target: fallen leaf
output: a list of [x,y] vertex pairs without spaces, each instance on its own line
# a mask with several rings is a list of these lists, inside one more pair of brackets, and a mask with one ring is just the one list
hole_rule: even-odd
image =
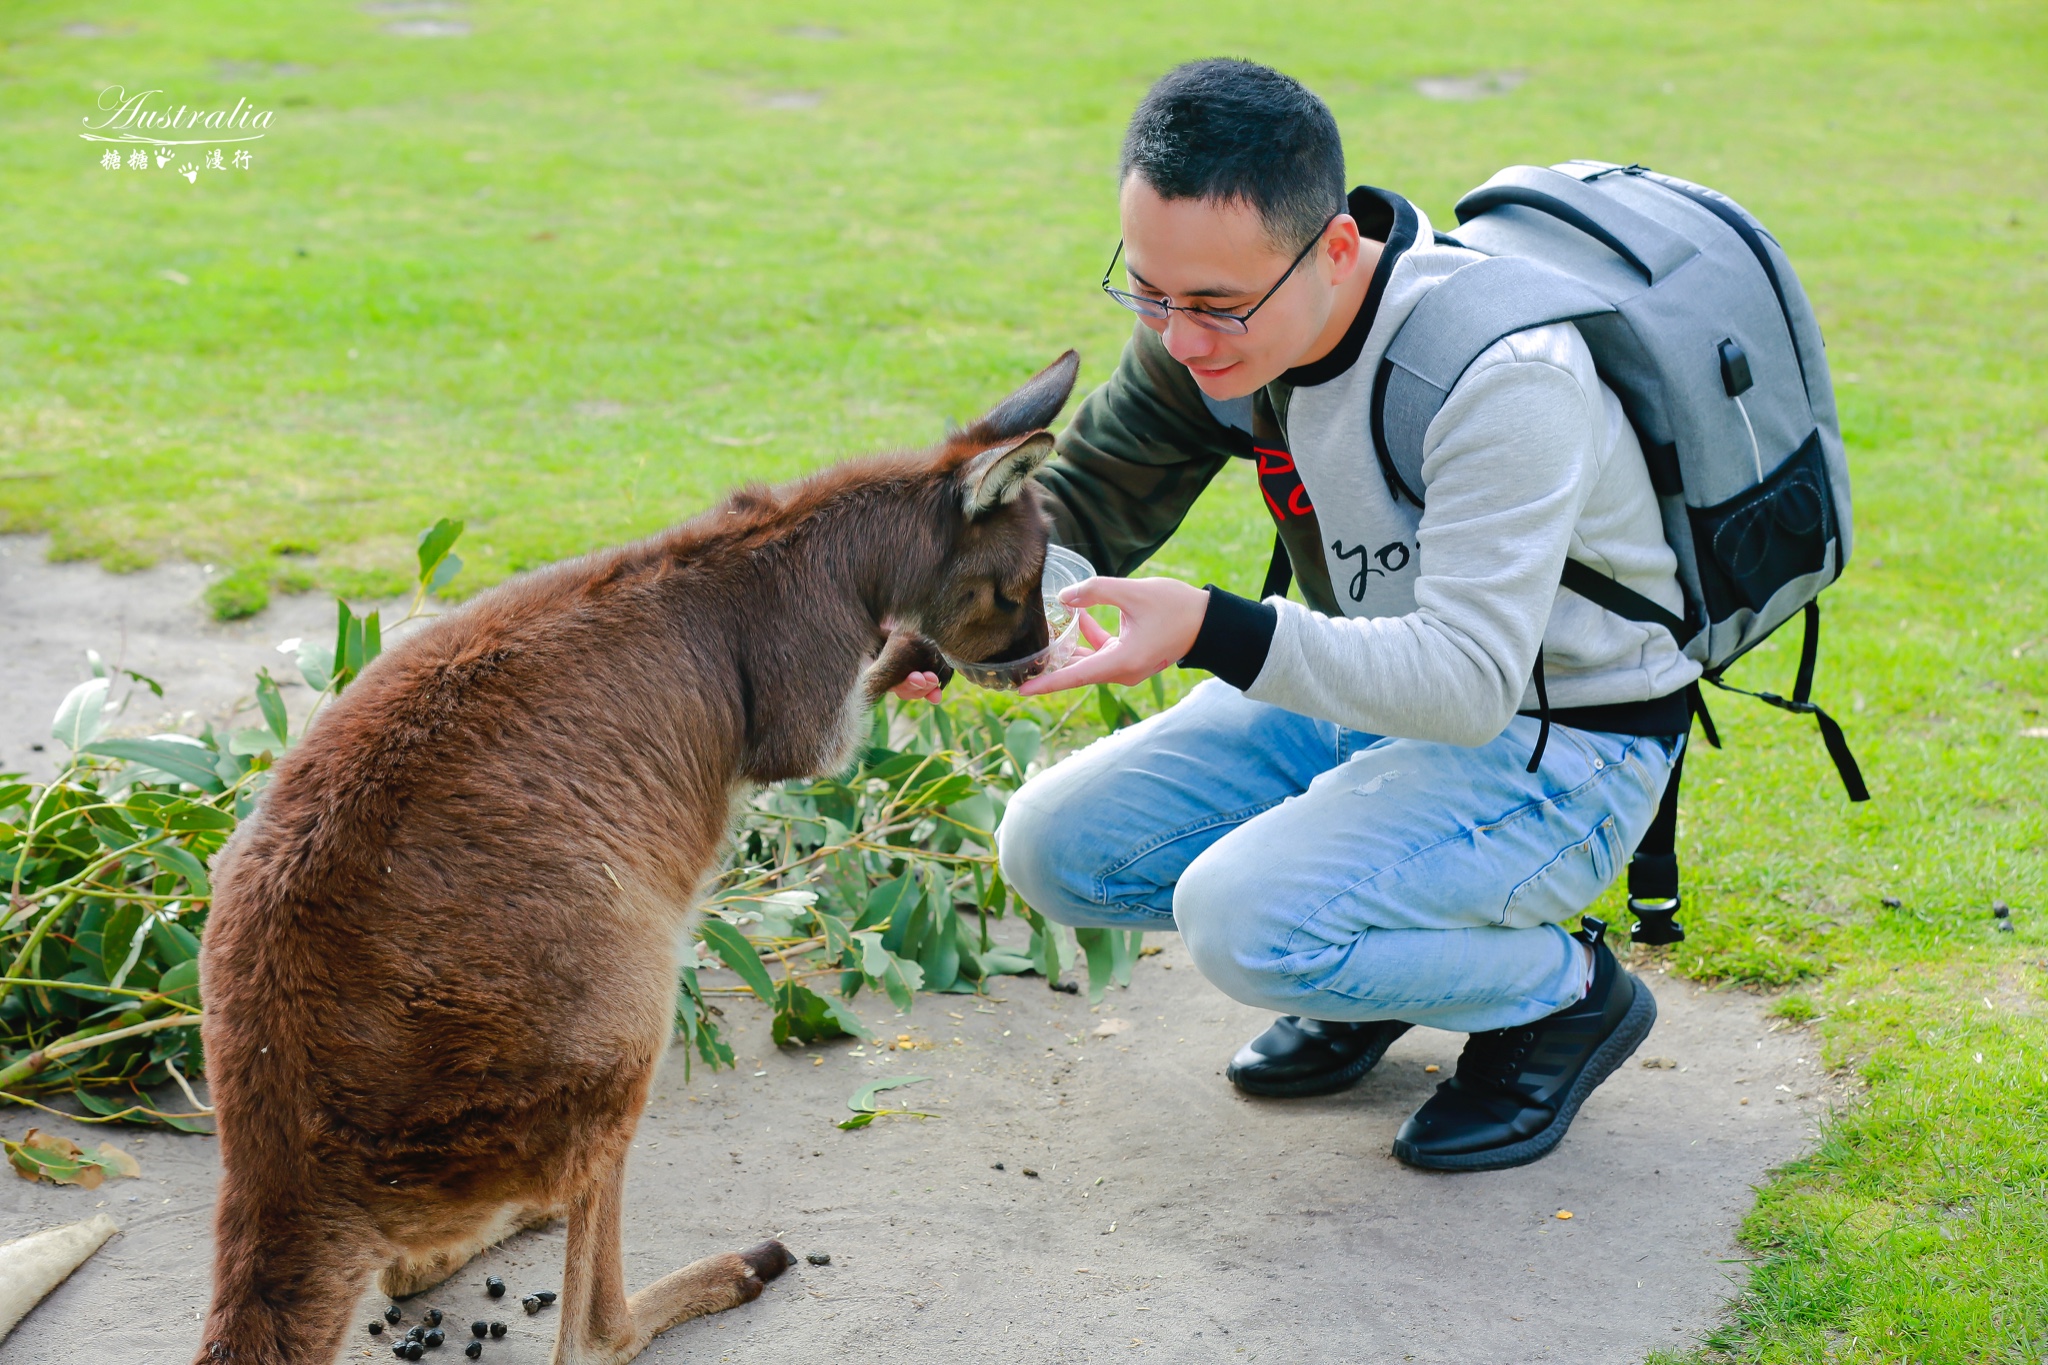
[[1652,1056],[1644,1059],[1641,1064],[1645,1069],[1675,1069],[1678,1065],[1675,1059],[1663,1056]]
[[1559,1210],[1553,1216],[1559,1220],[1570,1220],[1575,1216],[1570,1210]]
[[101,1142],[96,1151],[97,1159],[114,1175],[131,1178],[139,1178],[141,1174],[139,1162],[134,1155],[107,1142]]
[[1438,1064],[1427,1064],[1424,1068],[1425,1072],[1432,1074],[1437,1073],[1441,1070]]

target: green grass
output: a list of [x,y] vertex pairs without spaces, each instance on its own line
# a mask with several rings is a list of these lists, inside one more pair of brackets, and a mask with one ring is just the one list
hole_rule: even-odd
[[[1857,557],[1829,605],[1820,691],[1851,732],[1877,800],[1848,807],[1809,725],[1731,699],[1716,708],[1730,747],[1688,765],[1686,972],[1792,989],[1831,1059],[1868,1085],[1863,1100],[1765,1191],[1745,1234],[1759,1259],[1727,1326],[1691,1360],[2038,1361],[2048,1353],[2048,1180],[2048,941],[2043,768],[2048,684],[2048,419],[2041,296],[2048,260],[2048,12],[2036,4],[1270,5],[699,7],[636,0],[470,5],[471,38],[406,41],[351,5],[104,0],[91,13],[25,0],[0,15],[1,190],[9,247],[0,264],[0,528],[49,531],[57,554],[127,567],[182,553],[235,567],[235,607],[275,590],[378,591],[398,584],[417,528],[443,513],[467,519],[471,584],[663,525],[740,479],[784,477],[853,451],[929,440],[1071,344],[1092,383],[1112,364],[1126,320],[1092,290],[1116,234],[1110,177],[1121,120],[1148,80],[1176,59],[1226,52],[1278,63],[1321,91],[1343,123],[1356,178],[1403,189],[1435,215],[1502,164],[1588,156],[1641,161],[1725,188],[1771,223],[1797,263],[1826,328],[1857,485]],[[105,172],[76,133],[101,83],[278,110],[250,173]],[[1265,517],[1243,472],[1219,482],[1159,567],[1250,589],[1264,567]],[[1503,69],[1531,73],[1508,97],[1458,106],[1418,98],[1415,77]],[[1739,670],[1747,685],[1783,685],[1792,660],[1779,644]],[[1993,932],[1991,901],[2013,905],[2017,933]],[[791,25],[836,25],[839,41],[789,36]],[[64,35],[83,16],[108,36]]]

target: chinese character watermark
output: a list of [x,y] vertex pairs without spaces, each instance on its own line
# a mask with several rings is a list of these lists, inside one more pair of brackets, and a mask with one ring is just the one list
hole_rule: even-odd
[[[221,144],[199,151],[207,143],[249,143],[265,137],[274,115],[239,97],[232,108],[201,109],[186,105],[151,105],[163,92],[151,89],[131,96],[121,86],[106,87],[97,101],[106,117],[82,119],[88,130],[79,136],[90,142],[124,144],[98,153],[98,166],[107,171],[152,169],[152,154],[141,143],[154,148],[154,169],[163,169],[189,156],[174,171],[195,186],[201,171],[252,170],[254,157],[249,146],[237,147],[231,156]],[[156,132],[205,131],[209,136],[182,138]]]

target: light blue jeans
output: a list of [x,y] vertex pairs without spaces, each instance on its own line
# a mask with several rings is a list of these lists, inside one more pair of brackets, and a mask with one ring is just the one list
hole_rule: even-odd
[[1581,912],[1617,877],[1655,815],[1669,771],[1684,742],[1554,727],[1538,773],[1525,772],[1539,722],[1518,716],[1498,739],[1477,748],[1373,736],[1246,699],[1237,689],[1210,679],[1174,708],[1097,742],[1030,780],[1012,799],[997,832],[1006,880],[1039,912],[1066,925],[1179,931],[1199,969],[1224,992],[1250,1005],[1327,1021],[1397,1020],[1465,1032],[1521,1026],[1582,998],[1586,958],[1559,923]]

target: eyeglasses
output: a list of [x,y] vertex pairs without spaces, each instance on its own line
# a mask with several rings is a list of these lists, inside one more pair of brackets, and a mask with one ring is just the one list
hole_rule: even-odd
[[1338,214],[1332,214],[1268,291],[1253,306],[1241,313],[1231,313],[1194,306],[1173,305],[1160,299],[1115,288],[1109,282],[1121,253],[1123,243],[1121,238],[1101,281],[1102,290],[1122,306],[1139,315],[1157,320],[1168,319],[1173,312],[1182,312],[1196,325],[1222,333],[1242,335],[1247,332],[1250,319],[1279,289],[1303,262],[1322,239],[1324,232]]

